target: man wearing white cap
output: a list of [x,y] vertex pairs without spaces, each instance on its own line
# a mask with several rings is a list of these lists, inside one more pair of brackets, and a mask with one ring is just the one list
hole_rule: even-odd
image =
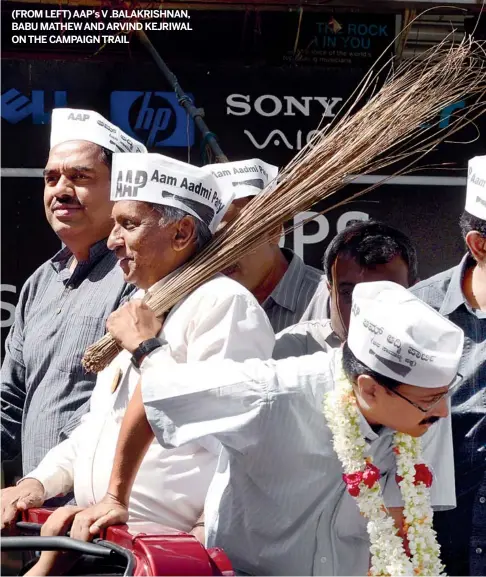
[[[78,508],[58,509],[47,530],[56,532],[74,519],[71,536],[86,538],[82,533],[89,511],[81,513],[83,509],[101,500],[106,493],[119,430],[126,408],[140,377],[140,363],[145,356],[161,347],[163,342],[170,342],[172,358],[176,364],[215,358],[243,361],[248,358],[270,358],[274,344],[274,334],[264,312],[250,293],[238,283],[222,275],[215,276],[172,308],[163,325],[141,300],[146,293],[156,291],[173,272],[184,264],[210,240],[232,198],[231,194],[221,191],[212,175],[199,168],[156,154],[114,156],[111,199],[115,201],[112,215],[115,224],[107,243],[118,259],[126,281],[134,284],[140,289],[132,299],[109,317],[106,327],[124,349],[98,377],[89,412],[68,440],[51,450],[36,469],[27,475],[26,483],[34,481],[41,485],[47,498],[74,489]],[[221,446],[213,439],[200,439],[179,449],[165,450],[154,440],[139,471],[130,500],[130,525],[135,531],[157,531],[161,525],[190,532],[203,510],[207,490],[214,473]],[[39,575],[51,572],[53,555],[44,554],[32,574]]]
[[[387,281],[358,284],[354,290],[348,341],[342,349],[278,361],[249,360],[242,364],[228,361],[176,364],[168,343],[142,360],[140,385],[128,408],[120,432],[109,491],[120,501],[89,529],[95,535],[104,526],[123,521],[126,515],[123,507],[139,463],[154,434],[167,450],[208,436],[217,438],[224,447],[206,502],[207,545],[223,547],[238,573],[261,575],[363,575],[368,573],[384,575],[440,574],[441,568],[432,522],[432,507],[454,506],[453,470],[445,466],[440,453],[432,460],[433,473],[422,461],[419,439],[436,420],[448,416],[448,399],[459,379],[457,372],[463,345],[463,331],[398,285]],[[403,542],[386,508],[404,507],[406,524],[402,528]]]
[[442,546],[447,572],[452,575],[486,575],[486,246],[486,156],[472,158],[469,162],[465,210],[460,221],[462,233],[468,252],[457,266],[421,282],[411,291],[461,328],[465,334],[465,344],[459,371],[465,376],[460,388],[452,398],[451,410],[456,478],[457,508],[453,511],[439,514],[435,520],[439,541]]
[[113,254],[105,244],[111,228],[110,173],[112,152],[145,152],[145,147],[132,139],[97,113],[89,110],[55,109],[52,114],[50,153],[44,172],[44,203],[47,220],[65,247],[36,270],[23,286],[16,309],[15,320],[6,342],[6,350],[2,370],[1,399],[1,433],[2,461],[13,459],[21,451],[24,473],[33,469],[53,446],[70,435],[87,409],[90,396],[95,383],[95,376],[84,373],[80,362],[85,349],[104,334],[106,319],[132,289],[124,281]]
[[[323,271],[304,264],[301,258],[288,248],[280,249],[279,242],[283,229],[278,226],[261,240],[265,242],[225,271],[227,275],[241,283],[253,293],[267,314],[276,333],[289,326],[301,321],[328,318],[328,299],[329,295]],[[277,178],[278,168],[256,159],[209,165],[204,168],[212,171],[221,186],[228,190],[233,190],[235,195],[233,202],[222,222],[222,227],[232,221],[250,202],[257,195]]]

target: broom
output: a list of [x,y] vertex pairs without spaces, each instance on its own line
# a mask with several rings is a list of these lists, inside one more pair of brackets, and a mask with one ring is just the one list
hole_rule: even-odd
[[[424,61],[413,60],[400,65],[395,72],[387,77],[381,89],[373,94],[379,75],[385,68],[371,70],[355,91],[348,110],[332,124],[318,131],[310,141],[282,171],[277,184],[273,183],[242,210],[238,217],[207,245],[205,249],[186,264],[157,291],[146,294],[145,302],[160,317],[183,298],[219,272],[234,264],[243,256],[265,242],[265,235],[300,212],[307,210],[316,203],[330,196],[350,182],[350,176],[374,172],[397,162],[402,163],[394,174],[404,173],[419,159],[447,137],[481,114],[485,109],[486,76],[483,45],[467,37],[457,46],[445,47],[448,38],[436,47],[429,50]],[[109,333],[88,348],[83,359],[83,365],[87,371],[99,372],[120,352],[117,344]],[[449,123],[449,127],[434,132],[423,125],[434,120],[443,109],[467,96],[475,97],[475,102],[468,107],[469,120],[465,115],[465,109]],[[351,197],[353,198],[381,184],[381,182]],[[360,102],[367,97],[368,101],[356,111]]]

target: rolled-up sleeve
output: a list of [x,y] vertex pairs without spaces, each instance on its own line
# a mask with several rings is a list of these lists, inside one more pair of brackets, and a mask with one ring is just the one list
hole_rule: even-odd
[[329,379],[328,355],[323,352],[308,356],[277,361],[253,359],[240,363],[227,359],[213,359],[203,362],[179,364],[171,357],[169,345],[165,345],[147,356],[141,366],[141,382],[142,396],[148,420],[158,441],[167,448],[176,447],[206,436],[214,436],[226,447],[239,452],[245,452],[258,443],[262,436],[263,424],[273,411],[272,407],[278,402],[290,405],[300,398],[299,407],[310,407],[314,413],[316,404],[316,391],[321,390]]
[[209,360],[203,363],[177,364],[171,356],[168,345],[149,355],[142,363],[142,395],[148,420],[160,444],[166,448],[176,447],[209,436],[214,436],[225,445],[241,452],[258,442],[258,422],[262,415],[268,402],[268,381],[272,380],[274,373],[269,362],[254,360],[239,363],[229,360]]

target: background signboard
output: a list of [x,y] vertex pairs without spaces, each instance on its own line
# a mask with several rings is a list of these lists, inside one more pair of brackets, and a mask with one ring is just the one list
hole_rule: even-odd
[[[206,121],[231,161],[257,156],[267,162],[283,166],[303,147],[321,120],[332,122],[377,55],[381,54],[394,34],[395,15],[304,13],[295,52],[298,13],[253,14],[212,12],[208,30],[221,31],[217,50],[206,42],[197,45],[198,33],[185,36],[185,45],[177,35],[172,46],[159,46],[160,51],[198,106],[204,108]],[[95,109],[147,144],[150,150],[200,165],[205,159],[199,135],[155,66],[135,43],[132,53],[114,51],[111,58],[54,58],[14,57],[2,61],[2,256],[3,260],[2,301],[2,334],[10,327],[13,308],[24,280],[61,246],[44,219],[42,199],[43,184],[39,174],[48,156],[51,108],[61,106]],[[423,165],[440,164],[449,170],[422,170],[412,178],[385,185],[360,199],[332,211],[287,236],[285,243],[318,268],[327,243],[348,221],[375,217],[398,227],[411,236],[418,248],[422,279],[457,263],[464,251],[457,223],[464,205],[467,158],[485,153],[484,141],[477,139],[476,127],[470,126],[454,139],[470,144],[443,143],[424,160]],[[441,113],[440,123],[445,127],[465,103],[460,101]],[[364,181],[348,185],[342,194],[349,195],[368,185]],[[347,51],[348,64],[340,62],[330,54],[331,50]],[[320,211],[333,205],[342,195],[314,207]],[[327,62],[313,60],[316,51],[326,51]],[[198,18],[210,18],[201,12]]]

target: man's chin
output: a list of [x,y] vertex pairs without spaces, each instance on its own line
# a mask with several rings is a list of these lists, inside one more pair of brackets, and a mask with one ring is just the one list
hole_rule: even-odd
[[90,234],[90,228],[86,227],[85,223],[77,221],[62,222],[54,218],[49,221],[51,228],[64,244],[69,245],[70,241],[82,239],[85,234],[87,238]]

